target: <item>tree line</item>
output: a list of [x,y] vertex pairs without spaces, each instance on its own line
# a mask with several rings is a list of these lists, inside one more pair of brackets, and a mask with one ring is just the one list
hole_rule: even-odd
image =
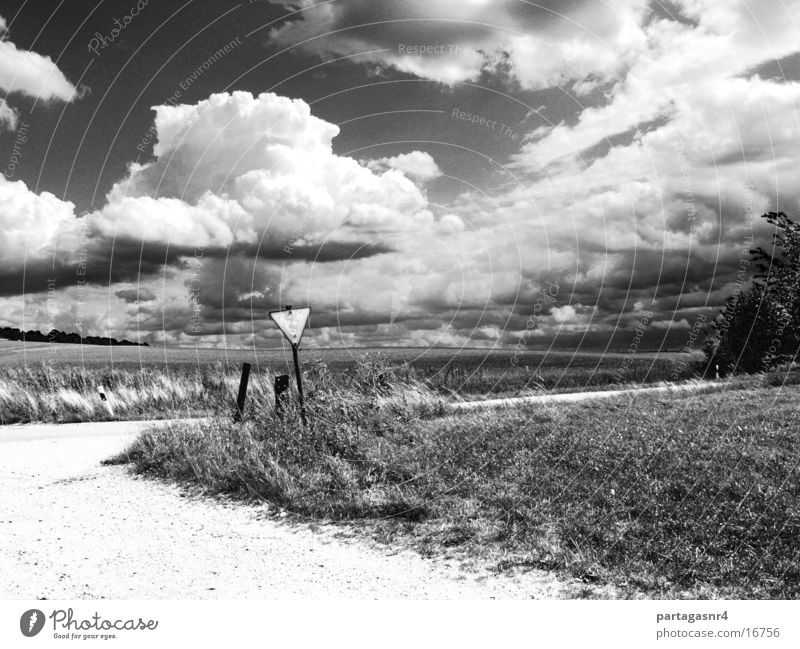
[[16,341],[33,342],[58,343],[66,343],[92,345],[119,346],[149,346],[148,343],[136,343],[125,339],[119,340],[110,337],[90,336],[83,337],[75,333],[67,333],[53,328],[49,333],[45,334],[35,330],[23,331],[17,328],[3,327],[0,330],[0,338]]

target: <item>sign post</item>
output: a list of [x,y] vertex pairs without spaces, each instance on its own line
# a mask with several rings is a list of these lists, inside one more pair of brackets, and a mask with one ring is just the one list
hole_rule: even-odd
[[292,348],[293,358],[301,412],[301,417],[304,425],[307,424],[302,385],[302,381],[298,357],[298,349],[311,311],[310,307],[305,307],[294,309],[290,304],[282,310],[269,312],[269,316],[276,324],[290,343]]
[[302,420],[304,427],[307,423],[304,402],[304,397],[302,385],[301,374],[299,367],[297,348],[297,344],[292,344],[293,360],[294,362],[296,379],[298,390],[299,400]]

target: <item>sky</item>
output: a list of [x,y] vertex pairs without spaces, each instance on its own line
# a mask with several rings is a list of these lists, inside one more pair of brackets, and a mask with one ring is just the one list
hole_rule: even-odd
[[195,0],[160,3],[144,0],[35,2],[3,0],[0,20],[0,326],[112,336],[152,344],[215,347],[278,347],[281,336],[267,314],[288,304],[313,308],[307,337],[322,347],[423,346],[589,349],[688,349],[725,300],[753,277],[747,250],[771,241],[771,229],[759,215],[776,210],[800,219],[800,29],[800,0],[328,0],[246,0],[238,4]]

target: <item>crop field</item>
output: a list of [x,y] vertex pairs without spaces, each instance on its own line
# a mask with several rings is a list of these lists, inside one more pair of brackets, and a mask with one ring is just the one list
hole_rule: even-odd
[[[344,369],[363,360],[367,356],[380,355],[393,365],[407,365],[430,374],[453,372],[464,374],[483,371],[534,374],[559,370],[566,375],[581,369],[587,372],[614,371],[623,366],[626,354],[612,351],[573,352],[560,350],[528,350],[517,352],[511,349],[382,347],[378,348],[323,348],[308,346],[301,349],[301,358],[307,361],[313,358],[321,359],[333,370]],[[203,367],[220,363],[239,366],[243,361],[269,368],[288,367],[291,363],[291,348],[259,349],[232,349],[173,347],[110,347],[91,345],[24,343],[0,339],[0,367],[34,366],[41,364],[112,368],[153,367],[171,368],[189,366]],[[703,359],[702,353],[686,354],[678,352],[640,352],[633,357],[633,373],[642,377],[663,370],[658,380],[664,380],[663,368],[692,364],[692,369],[699,368],[694,364]]]

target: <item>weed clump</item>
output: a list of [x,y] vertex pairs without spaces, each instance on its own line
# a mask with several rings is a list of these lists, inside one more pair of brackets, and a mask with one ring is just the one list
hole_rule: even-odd
[[227,417],[171,425],[147,432],[116,460],[134,461],[139,471],[155,473],[169,478],[197,480],[212,492],[229,492],[266,499],[301,514],[339,518],[395,516],[417,519],[425,516],[425,500],[396,486],[415,477],[411,467],[401,467],[390,461],[408,444],[411,425],[444,413],[444,402],[417,381],[406,381],[380,356],[358,365],[344,387],[337,387],[323,361],[313,359],[306,371],[307,396],[305,406],[308,425],[302,425],[297,398],[285,399],[279,411],[275,409],[274,396],[261,391],[247,404],[245,421],[237,424]]

